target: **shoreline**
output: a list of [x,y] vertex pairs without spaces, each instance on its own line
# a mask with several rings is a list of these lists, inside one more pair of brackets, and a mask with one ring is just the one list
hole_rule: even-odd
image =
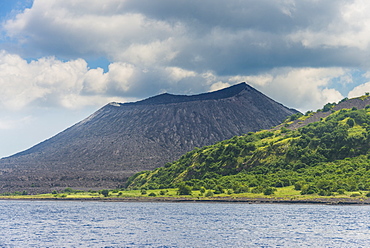
[[67,198],[57,198],[27,197],[12,198],[0,197],[0,201],[12,201],[10,200],[19,201],[78,201],[115,202],[152,202],[159,203],[157,202],[172,203],[234,203],[257,204],[310,204],[333,205],[370,205],[370,198],[321,198],[299,199],[273,198],[246,198],[242,197],[238,198],[224,197],[196,198],[180,197],[110,197],[101,197],[81,198],[75,197]]

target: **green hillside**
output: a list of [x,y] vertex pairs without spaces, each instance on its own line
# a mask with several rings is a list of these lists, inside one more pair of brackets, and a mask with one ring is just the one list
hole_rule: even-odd
[[[309,194],[330,195],[334,192],[365,190],[370,190],[370,110],[369,106],[359,110],[355,108],[335,110],[335,104],[331,104],[316,113],[310,113],[290,117],[278,128],[251,133],[188,152],[178,160],[153,171],[145,171],[132,176],[127,183],[128,188],[135,189],[145,188],[149,189],[168,188],[173,188],[184,184],[196,189],[202,188],[215,190],[215,193],[222,192],[226,189],[235,193],[251,191],[256,193],[267,191],[273,192],[274,188],[294,185],[295,189],[301,190],[301,194]],[[325,117],[320,120],[298,128],[293,128],[295,123],[301,123],[319,113],[326,112]]]

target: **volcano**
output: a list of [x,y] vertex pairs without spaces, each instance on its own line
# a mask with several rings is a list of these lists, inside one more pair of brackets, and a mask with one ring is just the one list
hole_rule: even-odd
[[185,153],[197,147],[201,147],[253,131],[270,128],[279,124],[288,116],[297,113],[295,109],[290,109],[275,101],[245,83],[241,83],[218,91],[196,95],[174,95],[166,93],[133,103],[110,103],[100,109],[87,118],[51,138],[40,143],[24,151],[0,160],[0,192],[11,192],[23,190],[33,193],[49,192],[67,187],[83,189],[120,188],[127,178],[137,172],[157,168],[175,160]]

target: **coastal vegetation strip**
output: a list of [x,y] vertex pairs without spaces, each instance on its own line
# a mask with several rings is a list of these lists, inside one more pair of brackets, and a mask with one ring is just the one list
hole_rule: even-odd
[[218,193],[214,190],[202,191],[204,190],[192,190],[186,195],[180,195],[180,188],[176,188],[149,190],[117,190],[83,191],[67,188],[60,192],[55,192],[46,194],[30,195],[24,195],[19,192],[3,194],[0,196],[0,200],[53,200],[106,201],[126,201],[137,202],[137,201],[152,202],[220,202],[273,203],[295,203],[340,204],[370,204],[370,191],[356,191],[336,193],[330,196],[321,196],[317,194],[302,195],[299,190],[295,190],[293,185],[286,187],[276,188],[272,194],[266,195],[266,192],[260,193],[253,193],[253,187],[249,193],[231,193],[231,189],[224,189],[223,193]]

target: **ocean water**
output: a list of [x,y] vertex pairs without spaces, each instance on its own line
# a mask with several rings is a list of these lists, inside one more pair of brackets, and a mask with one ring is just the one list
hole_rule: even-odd
[[0,247],[317,247],[370,247],[370,206],[293,205],[275,204],[229,204],[207,203],[148,203],[102,202],[50,201],[0,201]]

